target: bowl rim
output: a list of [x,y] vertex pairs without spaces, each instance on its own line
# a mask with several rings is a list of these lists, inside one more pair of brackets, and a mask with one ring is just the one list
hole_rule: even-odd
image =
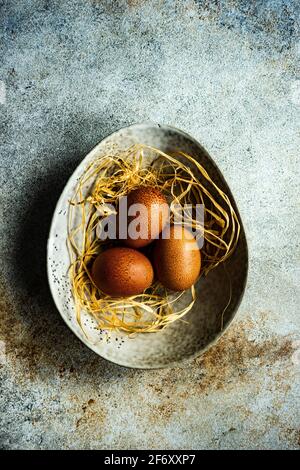
[[[46,258],[48,283],[55,306],[64,322],[80,341],[98,356],[111,363],[128,369],[147,370],[174,368],[187,365],[193,360],[201,356],[216,344],[230,326],[236,319],[237,313],[245,294],[249,269],[249,253],[247,239],[243,223],[241,219],[237,205],[229,187],[221,171],[211,156],[201,143],[188,133],[180,129],[170,125],[157,123],[149,121],[138,123],[134,123],[130,125],[119,128],[112,133],[107,135],[101,140],[83,157],[67,180],[54,208],[47,241]],[[124,130],[142,128],[144,127],[164,128],[183,135],[196,144],[210,161],[210,162],[218,171],[221,178],[225,183],[229,190],[231,198],[237,210],[239,216],[239,220],[244,236],[244,240],[246,255],[246,270],[243,284],[241,294],[235,307],[233,314],[224,327],[205,347],[186,357],[181,358],[177,360],[169,362],[163,365],[152,365],[146,366],[130,365],[118,360],[117,361],[104,357],[96,348],[93,344],[88,342],[86,339],[81,337],[72,324],[61,311],[57,301],[57,297],[54,291],[54,285],[51,281],[51,269],[49,260],[50,248],[50,244],[53,240],[52,233],[54,230],[55,217],[59,205],[64,195],[66,188],[73,178],[74,173],[77,171],[78,167],[94,153],[100,145],[104,144],[114,136]]]

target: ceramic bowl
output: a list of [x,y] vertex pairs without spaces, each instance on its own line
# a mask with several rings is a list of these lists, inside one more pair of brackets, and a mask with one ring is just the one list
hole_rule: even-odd
[[[82,318],[88,337],[84,335],[75,318],[75,312],[68,272],[70,261],[66,243],[68,202],[72,195],[78,179],[91,161],[105,153],[105,149],[115,144],[122,150],[137,142],[147,144],[163,150],[181,149],[195,158],[204,166],[214,181],[230,196],[240,221],[240,216],[229,187],[217,166],[204,148],[193,138],[181,130],[168,126],[153,124],[137,124],[119,130],[103,140],[84,158],[67,183],[56,206],[49,235],[47,257],[50,288],[56,305],[62,317],[72,331],[90,348],[105,359],[124,366],[136,368],[159,368],[176,366],[180,362],[200,355],[217,340],[230,324],[236,313],[244,292],[246,282],[248,265],[248,255],[246,239],[242,223],[239,243],[233,255],[226,263],[211,271],[207,277],[201,277],[196,286],[197,300],[192,309],[185,318],[186,322],[177,321],[161,332],[144,334],[139,334],[131,338],[122,333],[112,334],[108,342],[105,332],[97,330],[93,320],[88,314],[83,312]],[[222,313],[228,302],[230,291],[229,276],[232,283],[232,297],[224,316],[222,329]]]

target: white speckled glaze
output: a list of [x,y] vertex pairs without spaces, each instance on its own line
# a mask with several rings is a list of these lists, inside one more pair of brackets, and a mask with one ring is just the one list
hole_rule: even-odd
[[[78,179],[84,171],[88,163],[105,152],[106,147],[115,144],[121,149],[127,148],[134,143],[138,142],[154,146],[162,150],[181,149],[198,159],[221,188],[231,196],[230,190],[219,170],[209,155],[197,141],[187,134],[172,127],[146,123],[133,125],[119,130],[103,140],[84,158],[69,180],[57,204],[52,221],[48,243],[47,261],[48,265],[48,275],[51,291],[58,310],[70,329],[90,348],[104,358],[124,366],[138,368],[158,368],[175,366],[178,362],[201,354],[218,339],[228,326],[235,315],[245,288],[248,266],[248,252],[244,230],[242,225],[240,239],[235,253],[226,263],[226,267],[221,266],[209,273],[206,278],[202,277],[197,284],[197,300],[193,308],[185,318],[187,323],[177,321],[161,332],[153,334],[140,334],[131,339],[124,334],[112,334],[110,340],[106,340],[105,332],[96,330],[94,322],[88,314],[83,312],[82,319],[89,337],[84,335],[75,318],[74,302],[72,297],[69,278],[67,273],[70,262],[66,242],[68,201],[71,197]],[[229,275],[232,283],[232,298],[225,314],[223,331],[221,331],[221,314],[229,299]]]

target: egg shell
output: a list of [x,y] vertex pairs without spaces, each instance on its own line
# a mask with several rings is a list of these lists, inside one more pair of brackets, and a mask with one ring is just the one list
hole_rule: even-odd
[[141,253],[133,249],[125,247],[114,247],[100,253],[95,260],[92,267],[92,278],[97,287],[103,292],[113,297],[123,297],[141,294],[147,288],[152,284],[154,275],[152,266],[148,258]]
[[199,276],[201,267],[201,254],[197,242],[190,231],[180,226],[170,226],[170,235],[169,239],[165,239],[161,238],[155,242],[153,254],[153,262],[158,280],[167,288],[176,291],[182,291],[191,287],[196,281]]
[[[158,236],[165,226],[169,217],[169,209],[167,201],[165,197],[159,189],[149,186],[140,186],[140,187],[131,191],[127,197],[127,205],[128,210],[132,204],[141,204],[145,206],[146,210],[146,217],[142,214],[139,218],[141,227],[141,234],[138,238],[134,239],[129,236],[124,242],[127,246],[138,249],[145,246],[152,242]],[[128,227],[135,218],[135,216],[129,216],[127,220]],[[155,207],[153,213],[151,213],[151,207]],[[142,233],[145,228],[145,235]]]

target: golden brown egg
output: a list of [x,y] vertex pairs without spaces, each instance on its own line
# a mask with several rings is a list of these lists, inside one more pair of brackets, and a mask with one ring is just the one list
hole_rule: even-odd
[[[136,215],[130,215],[127,220],[128,234],[125,244],[130,247],[135,248],[140,248],[149,244],[153,239],[157,238],[159,234],[163,229],[168,220],[169,210],[166,198],[159,189],[149,186],[142,186],[130,192],[127,197],[127,204],[128,210],[134,204],[141,204],[145,209]],[[130,233],[130,229],[135,229],[136,226],[139,232],[137,238],[132,237]],[[136,224],[139,219],[140,224]]]
[[92,278],[97,287],[103,292],[113,297],[123,297],[140,294],[153,283],[153,269],[149,260],[141,253],[133,249],[124,247],[114,247],[106,250],[98,255],[93,264],[92,269]]
[[156,241],[153,254],[153,262],[158,280],[166,287],[175,291],[182,291],[192,286],[196,281],[200,273],[201,263],[201,257],[199,248],[197,242],[190,231],[180,226],[170,226],[170,239],[160,239]]

